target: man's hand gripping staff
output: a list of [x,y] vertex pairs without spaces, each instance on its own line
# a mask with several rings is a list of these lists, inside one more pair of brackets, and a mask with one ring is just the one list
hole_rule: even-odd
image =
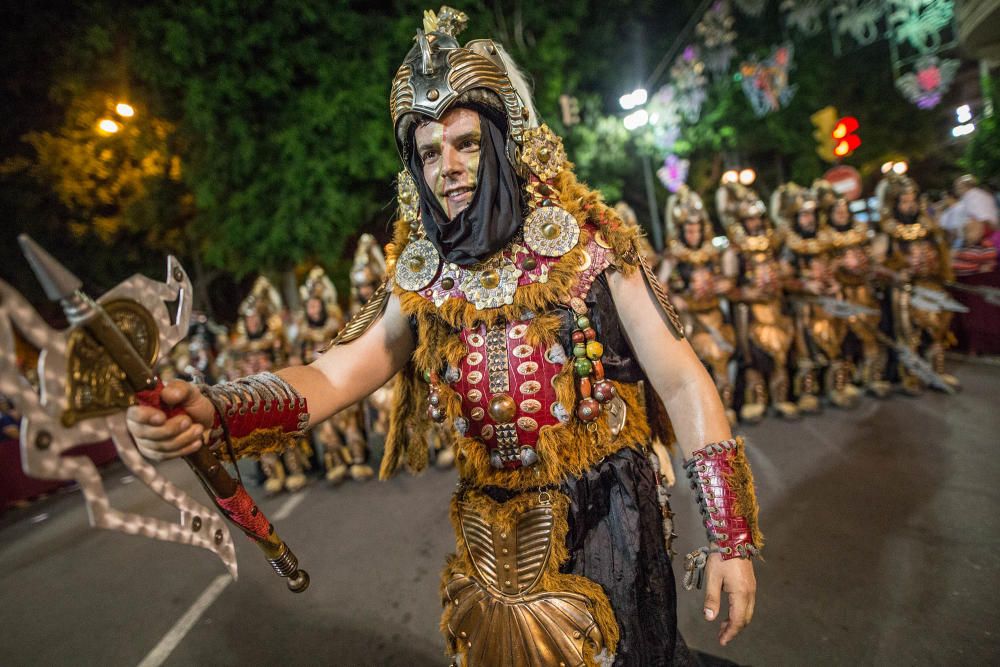
[[[140,451],[153,459],[169,458],[167,445],[174,445],[174,455],[182,455],[225,516],[238,526],[264,553],[277,574],[288,579],[288,588],[294,592],[303,592],[309,585],[308,573],[298,568],[297,559],[275,532],[273,527],[249,496],[240,481],[231,477],[221,461],[221,442],[229,442],[230,433],[236,437],[248,434],[264,423],[261,415],[273,413],[280,416],[270,425],[291,433],[308,425],[305,402],[287,384],[272,376],[208,390],[204,397],[185,382],[165,387],[147,361],[137,350],[104,308],[81,291],[81,282],[26,235],[19,238],[24,253],[49,298],[60,303],[71,325],[87,332],[94,343],[121,371],[127,384],[141,405],[129,409],[129,430],[136,436]],[[201,446],[206,426],[212,426],[210,447]],[[164,433],[169,433],[169,441],[162,438]]]

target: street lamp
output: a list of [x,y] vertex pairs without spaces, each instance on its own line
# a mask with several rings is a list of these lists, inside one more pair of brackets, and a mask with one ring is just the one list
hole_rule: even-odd
[[97,126],[99,132],[105,135],[109,135],[117,133],[121,128],[120,124],[109,118],[103,118],[98,122]]
[[645,125],[649,122],[649,117],[648,112],[644,109],[638,109],[624,118],[623,121],[625,128],[630,131],[635,130]]
[[[623,110],[637,109],[624,117],[623,123],[626,130],[633,131],[645,126],[651,122],[650,114],[642,107],[647,102],[648,96],[647,91],[641,87],[629,93],[620,97],[619,102]],[[640,158],[642,163],[645,186],[650,216],[653,245],[656,251],[660,251],[663,247],[663,236],[654,187],[653,176],[653,169],[648,155]],[[654,113],[654,119],[659,117]]]
[[721,179],[722,183],[727,184],[737,183],[739,180],[739,173],[736,169],[731,169],[723,173]]
[[644,105],[647,102],[648,94],[645,89],[639,88],[630,93],[624,95],[619,98],[620,107],[624,110],[630,110],[636,107]]
[[742,185],[746,186],[750,186],[755,182],[757,175],[755,171],[751,168],[746,168],[741,170],[739,174],[739,181]]

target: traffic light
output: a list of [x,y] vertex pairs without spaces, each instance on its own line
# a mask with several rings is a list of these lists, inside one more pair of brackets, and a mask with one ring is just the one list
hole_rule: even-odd
[[861,145],[861,139],[855,134],[859,127],[859,124],[856,118],[848,116],[840,119],[836,122],[831,135],[835,143],[833,150],[834,155],[840,158],[848,156]]
[[817,143],[815,152],[824,160],[832,163],[838,159],[834,152],[836,142],[833,137],[833,133],[837,118],[837,109],[832,106],[827,106],[811,115],[810,119],[815,127],[813,135]]

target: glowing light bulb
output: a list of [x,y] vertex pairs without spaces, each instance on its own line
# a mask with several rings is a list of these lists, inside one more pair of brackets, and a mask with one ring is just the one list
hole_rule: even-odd
[[109,118],[103,118],[98,123],[98,129],[101,133],[109,135],[116,133],[121,129],[121,126],[113,120]]
[[128,104],[123,102],[116,105],[116,113],[124,118],[132,118],[135,114],[135,110],[132,106]]

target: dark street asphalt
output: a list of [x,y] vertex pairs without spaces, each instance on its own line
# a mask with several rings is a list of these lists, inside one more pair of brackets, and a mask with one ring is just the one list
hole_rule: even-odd
[[[759,593],[754,623],[726,649],[715,643],[715,628],[701,620],[699,595],[680,592],[680,627],[691,645],[748,665],[968,665],[1000,664],[1000,490],[1000,436],[1000,366],[963,361],[956,368],[966,390],[954,398],[932,393],[917,399],[866,400],[855,412],[833,411],[795,423],[772,420],[745,430],[758,483],[767,548],[758,569]],[[403,476],[389,483],[349,484],[335,491],[313,482],[286,519],[274,522],[312,576],[312,588],[300,597],[288,593],[252,545],[239,536],[240,580],[223,588],[162,665],[446,665],[438,632],[438,573],[453,543],[446,511],[455,473],[432,470],[419,477]],[[139,665],[224,569],[208,552],[88,529],[80,496],[68,493],[0,517],[0,665]],[[164,505],[137,483],[123,483],[124,470],[112,468],[107,474],[115,505],[167,517]],[[676,488],[673,503],[679,516],[681,554],[701,541],[688,489]],[[164,466],[169,476],[194,494],[201,493],[182,462]],[[270,514],[285,505],[287,496],[261,502]]]

